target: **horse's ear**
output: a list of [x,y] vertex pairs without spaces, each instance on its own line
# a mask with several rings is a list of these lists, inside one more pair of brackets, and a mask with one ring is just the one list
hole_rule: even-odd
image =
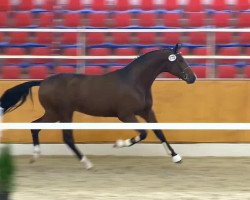
[[174,48],[174,54],[177,54],[178,53],[180,48],[181,48],[181,44],[177,43]]

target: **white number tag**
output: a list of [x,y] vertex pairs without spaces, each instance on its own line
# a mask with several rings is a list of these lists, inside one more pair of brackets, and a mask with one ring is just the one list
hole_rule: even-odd
[[176,55],[172,54],[170,55],[169,55],[168,59],[170,59],[168,60],[172,62],[176,60]]

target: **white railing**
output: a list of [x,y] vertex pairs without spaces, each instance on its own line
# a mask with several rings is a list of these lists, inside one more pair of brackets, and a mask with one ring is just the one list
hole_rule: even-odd
[[140,130],[144,129],[147,130],[151,129],[152,130],[156,129],[169,130],[250,130],[250,123],[0,123],[0,130],[17,130],[38,129],[55,130],[62,129],[66,129],[83,130],[81,129],[90,130]]

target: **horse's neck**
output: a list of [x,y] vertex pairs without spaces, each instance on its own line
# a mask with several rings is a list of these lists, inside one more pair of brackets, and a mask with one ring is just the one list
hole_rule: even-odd
[[142,87],[146,89],[150,89],[154,81],[161,72],[163,67],[161,62],[144,62],[128,68],[131,79],[137,84],[135,85],[139,85]]

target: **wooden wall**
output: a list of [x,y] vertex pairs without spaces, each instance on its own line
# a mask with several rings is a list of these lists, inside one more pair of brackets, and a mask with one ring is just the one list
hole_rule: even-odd
[[[198,81],[190,86],[182,81],[155,81],[153,87],[154,109],[158,118],[159,122],[250,122],[250,81],[236,81]],[[169,140],[174,143],[218,142],[250,142],[250,131],[176,131],[172,131],[164,131]],[[43,114],[43,110],[40,105],[37,96],[38,87],[33,88],[34,105],[30,100],[21,107],[14,111],[5,115],[4,122],[29,122],[38,118]],[[131,137],[137,134],[133,131],[91,131],[84,130],[75,132],[76,141],[80,143],[91,143],[112,142],[118,139]],[[31,143],[31,138],[30,131],[14,130],[16,131],[4,131],[4,141],[10,143]],[[60,131],[41,131],[41,143],[62,143],[62,137]],[[92,117],[77,113],[74,114],[74,122],[118,122],[118,119]],[[0,81],[0,95],[7,89],[22,82],[23,81]],[[159,142],[151,131],[146,142]]]

